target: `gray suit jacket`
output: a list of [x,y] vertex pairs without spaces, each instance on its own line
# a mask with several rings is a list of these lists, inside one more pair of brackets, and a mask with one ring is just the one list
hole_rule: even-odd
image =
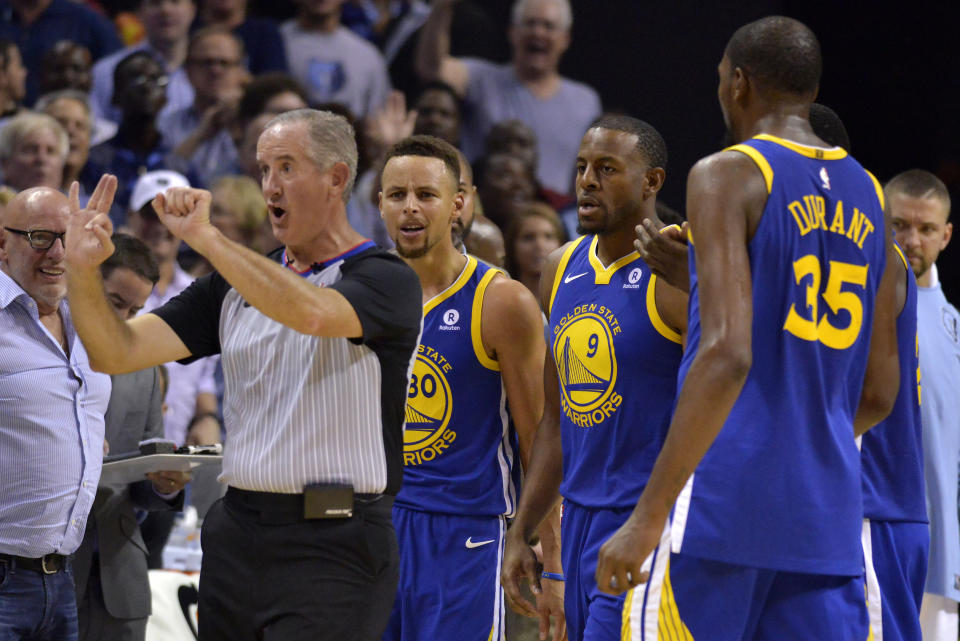
[[[78,603],[82,602],[86,591],[95,549],[98,550],[99,568],[105,606],[111,616],[119,618],[143,618],[151,614],[151,599],[146,556],[147,552],[135,513],[136,508],[144,510],[182,509],[183,494],[168,502],[154,492],[151,480],[145,480],[137,483],[99,488],[88,523],[83,543],[74,555],[73,564]],[[139,441],[163,435],[158,368],[150,368],[132,373],[112,376],[113,389],[105,416],[105,436],[111,452],[120,453],[137,450]]]

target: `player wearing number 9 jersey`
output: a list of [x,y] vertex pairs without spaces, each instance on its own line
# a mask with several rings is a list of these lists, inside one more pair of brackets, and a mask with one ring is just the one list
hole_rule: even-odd
[[867,639],[869,630],[862,578],[860,456],[853,436],[889,413],[898,382],[893,279],[885,272],[888,250],[882,190],[873,177],[842,149],[830,147],[812,133],[807,116],[816,94],[821,66],[819,44],[811,31],[795,20],[773,16],[742,27],[732,38],[719,65],[721,107],[734,138],[745,142],[700,161],[691,172],[687,190],[691,237],[688,342],[679,373],[681,388],[668,436],[634,515],[602,549],[597,583],[624,587],[628,572],[635,576],[673,502],[670,563],[666,572],[657,629],[647,638],[732,640],[749,639]]

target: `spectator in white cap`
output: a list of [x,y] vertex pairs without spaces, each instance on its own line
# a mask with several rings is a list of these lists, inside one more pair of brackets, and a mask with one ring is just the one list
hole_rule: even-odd
[[[158,262],[160,277],[144,308],[145,313],[158,307],[187,287],[194,280],[177,262],[180,241],[161,224],[151,204],[154,197],[172,187],[190,187],[188,180],[181,174],[166,169],[146,173],[138,179],[133,188],[128,216],[128,223],[131,233],[145,242]],[[180,444],[209,444],[219,441],[219,423],[216,419],[217,406],[212,371],[201,381],[199,374],[195,377],[198,383],[194,394],[179,395],[182,381],[177,380],[181,372],[191,371],[195,364],[184,366],[168,363],[171,383],[167,398],[169,409],[164,419],[166,436]]]
[[[178,294],[195,280],[177,263],[178,251],[181,243],[159,220],[151,204],[155,196],[173,187],[190,187],[188,180],[181,174],[167,170],[158,170],[145,173],[137,180],[132,189],[127,220],[129,230],[149,247],[157,261],[159,269],[159,279],[143,308],[143,312],[150,312]],[[214,375],[219,357],[209,357],[184,365],[174,362],[166,363],[170,381],[166,402],[168,407],[163,417],[165,437],[179,444],[210,444],[220,442],[220,427]],[[173,512],[150,513],[141,529],[150,552],[148,564],[152,569],[160,567],[162,549],[173,523]],[[201,479],[194,479],[194,490],[200,489],[197,482]]]

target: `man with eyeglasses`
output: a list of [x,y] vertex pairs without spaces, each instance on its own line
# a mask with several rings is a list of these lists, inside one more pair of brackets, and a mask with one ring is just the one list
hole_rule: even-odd
[[101,175],[109,173],[118,177],[118,188],[110,214],[115,227],[125,224],[127,207],[134,185],[139,177],[147,172],[166,168],[170,147],[157,123],[158,115],[166,104],[169,79],[159,61],[148,51],[137,51],[124,58],[115,68],[113,102],[120,110],[122,115],[116,135],[112,139],[91,148],[88,161],[80,179],[87,193],[92,193]]
[[237,147],[233,136],[242,133],[235,131],[237,106],[249,75],[243,63],[244,51],[242,41],[225,27],[204,27],[192,34],[185,65],[189,79],[196,93],[193,105],[176,110],[159,119],[159,125],[166,141],[174,151],[169,161],[171,168],[191,176],[198,187],[208,188],[216,178],[234,172],[238,159]]
[[472,163],[483,154],[485,138],[493,125],[502,120],[520,119],[534,129],[537,140],[539,163],[536,176],[543,185],[562,194],[570,194],[573,190],[574,163],[582,135],[601,112],[600,100],[596,92],[588,86],[560,76],[558,69],[560,58],[569,45],[572,14],[569,0],[515,0],[512,10],[512,21],[508,33],[512,51],[512,62],[502,65],[476,58],[454,58],[450,56],[450,31],[453,12],[459,0],[438,0],[422,30],[415,60],[416,70],[423,81],[441,80],[454,88],[464,101],[463,137],[461,147]]
[[65,558],[79,548],[99,481],[104,441],[104,416],[112,388],[109,376],[92,371],[86,351],[76,335],[66,300],[65,254],[64,241],[69,213],[67,197],[51,188],[38,186],[19,193],[4,210],[0,235],[0,365],[0,431],[0,639],[77,640],[77,610],[72,573]]
[[196,4],[194,0],[134,0],[138,7],[136,14],[144,27],[147,36],[140,42],[101,59],[93,67],[93,85],[91,101],[95,116],[119,123],[121,118],[120,110],[113,99],[115,94],[114,72],[120,61],[133,52],[145,51],[150,53],[161,62],[163,70],[170,77],[166,89],[167,101],[164,114],[191,105],[194,99],[194,93],[184,68],[187,52],[189,28],[196,14]]

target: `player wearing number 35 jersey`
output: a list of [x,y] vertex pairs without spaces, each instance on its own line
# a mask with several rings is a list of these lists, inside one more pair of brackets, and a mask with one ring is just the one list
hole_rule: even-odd
[[885,231],[882,191],[876,180],[842,149],[828,146],[813,133],[806,117],[817,90],[821,63],[817,39],[802,23],[775,16],[749,24],[735,33],[719,66],[722,111],[738,145],[700,161],[690,173],[688,203],[691,238],[688,342],[678,375],[681,387],[668,435],[633,517],[602,549],[598,582],[620,584],[653,544],[672,499],[676,497],[671,524],[671,554],[663,585],[657,633],[647,638],[728,641],[771,639],[866,640],[869,632],[863,580],[861,475],[855,431],[864,431],[889,413],[899,380],[892,279],[884,270],[889,249]]

